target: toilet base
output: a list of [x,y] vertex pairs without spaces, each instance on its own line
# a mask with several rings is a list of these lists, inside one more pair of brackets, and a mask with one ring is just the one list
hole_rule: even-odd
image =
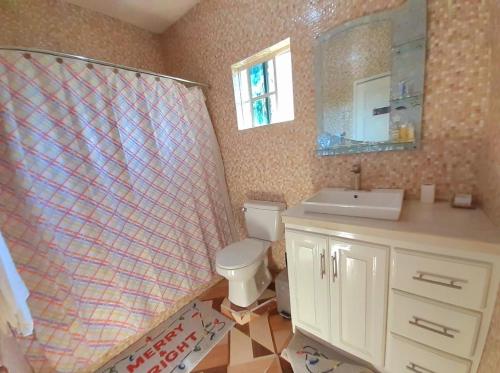
[[255,276],[247,280],[229,280],[229,293],[228,298],[231,303],[241,307],[247,307],[256,302],[259,297],[270,284],[272,279],[269,269],[267,267],[267,257],[259,267]]

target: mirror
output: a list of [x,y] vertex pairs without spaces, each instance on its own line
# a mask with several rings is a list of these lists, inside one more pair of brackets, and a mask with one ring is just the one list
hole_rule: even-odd
[[321,34],[315,52],[317,125],[318,129],[316,147],[319,156],[367,152],[417,149],[420,145],[424,82],[426,43],[426,0],[408,0],[401,7],[367,16],[352,21]]

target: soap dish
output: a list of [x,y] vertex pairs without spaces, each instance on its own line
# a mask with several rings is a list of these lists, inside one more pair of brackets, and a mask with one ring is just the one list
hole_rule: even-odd
[[451,202],[451,206],[455,208],[471,209],[475,209],[476,207],[473,197],[471,194],[455,194]]
[[462,205],[456,204],[453,202],[451,202],[451,206],[454,208],[467,209],[472,210],[477,208],[477,206],[473,203],[470,205]]

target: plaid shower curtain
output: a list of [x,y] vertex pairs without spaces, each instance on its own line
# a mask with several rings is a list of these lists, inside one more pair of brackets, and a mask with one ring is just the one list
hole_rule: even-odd
[[29,361],[36,372],[71,372],[82,371],[120,341],[145,330],[152,320],[180,298],[211,279],[216,251],[231,242],[231,217],[219,151],[202,92],[198,89],[189,89],[171,80],[44,54],[0,50],[0,229],[6,240],[20,274],[30,291],[29,303],[35,326],[34,336],[19,339]]

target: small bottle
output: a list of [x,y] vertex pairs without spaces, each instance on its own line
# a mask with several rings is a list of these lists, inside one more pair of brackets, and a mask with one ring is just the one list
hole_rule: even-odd
[[408,141],[408,125],[405,123],[404,123],[400,126],[399,133],[399,141],[405,142]]
[[415,127],[413,123],[409,122],[408,121],[407,137],[407,141],[412,142],[415,140]]
[[406,80],[401,80],[398,85],[399,91],[399,97],[400,99],[406,97],[408,93],[408,89],[407,82]]
[[399,124],[394,124],[391,130],[391,135],[390,133],[391,141],[394,142],[398,142],[399,140],[399,133],[400,129],[399,128]]
[[390,132],[391,141],[395,142],[399,142],[400,140],[400,128],[401,124],[400,121],[401,119],[399,115],[395,114],[392,119],[391,127]]

